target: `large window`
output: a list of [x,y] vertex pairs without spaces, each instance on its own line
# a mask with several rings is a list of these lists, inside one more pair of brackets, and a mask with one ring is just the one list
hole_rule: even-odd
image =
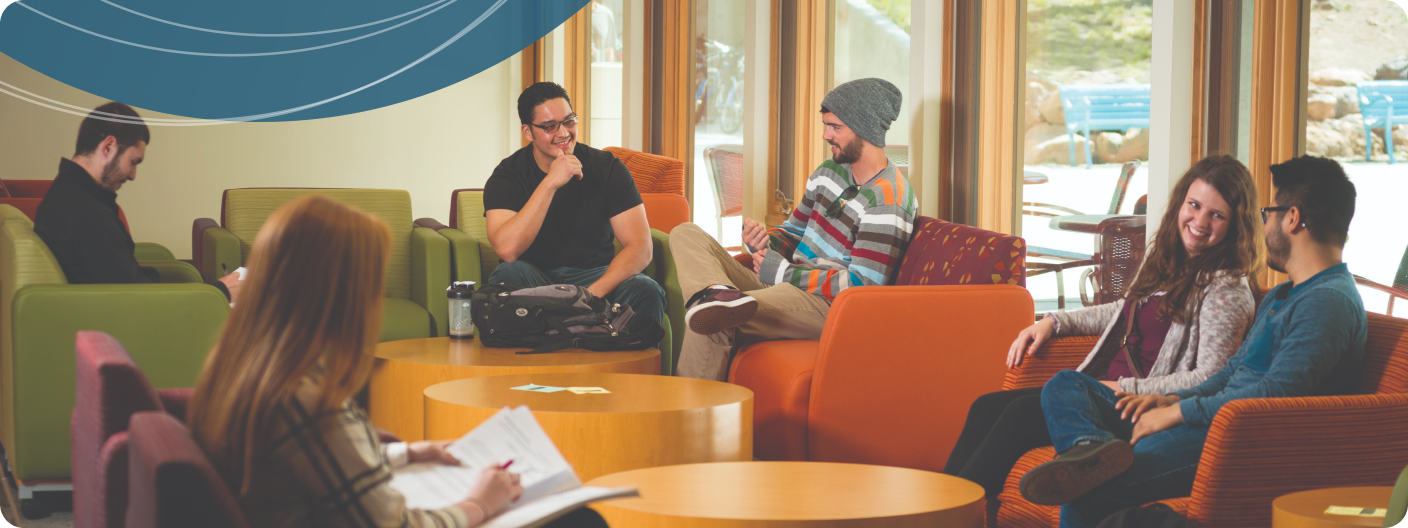
[[623,64],[622,55],[622,44],[623,0],[594,0],[589,4],[590,12],[588,39],[588,58],[590,62],[590,144],[596,148],[622,145]]
[[[1387,147],[1389,139],[1381,125],[1373,128],[1369,144],[1365,135],[1365,123],[1383,120],[1385,101],[1379,93],[1395,81],[1408,83],[1408,17],[1402,7],[1388,0],[1316,0],[1310,3],[1309,66],[1304,143],[1307,154],[1338,159],[1357,189],[1357,203],[1343,255],[1352,272],[1388,286],[1393,284],[1408,243],[1408,230],[1403,229],[1401,197],[1408,195],[1408,125],[1394,126],[1391,136],[1396,164],[1390,164]],[[1360,287],[1367,310],[1383,313],[1387,305],[1387,294]],[[1399,96],[1394,112],[1408,116],[1408,102]],[[1408,317],[1408,302],[1395,306],[1395,315]],[[1370,102],[1366,110],[1360,105],[1367,98]]]
[[[1027,0],[1025,105],[1022,116],[1025,128],[1023,148],[1024,161],[1022,235],[1027,241],[1030,262],[1073,263],[1094,255],[1097,235],[1079,228],[1098,223],[1099,217],[1075,223],[1070,215],[1134,215],[1136,204],[1147,192],[1148,133],[1153,0]],[[1076,266],[1065,270],[1039,273],[1029,267],[1027,285],[1040,312],[1058,308],[1058,273],[1062,274],[1066,309],[1082,307],[1078,284],[1090,266]],[[1084,109],[1101,114],[1101,105],[1121,105],[1120,120],[1097,120]],[[1127,181],[1121,181],[1121,168],[1132,161],[1140,166]]]
[[744,51],[745,41],[744,0],[693,0],[693,23],[694,27],[692,88],[694,151],[693,221],[727,247],[741,247],[743,166],[741,146],[743,142]]
[[[871,77],[883,79],[896,85],[904,96],[899,119],[892,123],[885,138],[887,151],[898,165],[906,165],[905,155],[910,136],[908,114],[912,104],[909,97],[910,79],[910,0],[835,0],[832,22],[832,33],[829,62],[831,76],[829,89],[852,80]],[[800,132],[804,134],[810,133],[820,140],[821,130]],[[814,112],[820,109],[801,109]]]

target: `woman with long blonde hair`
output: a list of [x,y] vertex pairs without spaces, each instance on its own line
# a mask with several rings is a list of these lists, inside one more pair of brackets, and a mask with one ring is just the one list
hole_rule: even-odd
[[374,427],[350,400],[369,380],[379,333],[384,279],[391,243],[387,225],[372,216],[329,198],[315,195],[297,199],[276,210],[258,234],[249,258],[242,294],[200,376],[190,404],[189,423],[194,436],[237,497],[251,525],[270,528],[300,526],[375,527],[474,526],[498,513],[523,493],[516,474],[486,467],[468,497],[451,507],[433,511],[406,509],[404,498],[389,486],[392,467],[422,460],[458,464],[440,442],[380,444]]

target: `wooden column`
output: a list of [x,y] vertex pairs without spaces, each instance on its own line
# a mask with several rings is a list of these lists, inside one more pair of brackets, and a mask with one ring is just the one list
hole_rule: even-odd
[[693,128],[692,104],[694,91],[691,82],[693,63],[691,52],[692,29],[691,18],[692,2],[673,0],[667,0],[656,5],[662,8],[662,24],[660,28],[663,44],[659,51],[661,55],[661,136],[660,155],[684,161],[686,165],[685,197],[693,204],[694,173]]
[[[1275,2],[1257,2],[1255,6],[1253,57],[1251,127],[1249,168],[1257,185],[1260,204],[1269,204],[1274,192],[1269,166],[1303,154],[1304,148],[1306,74],[1308,66],[1307,41],[1309,0],[1286,0]],[[1266,289],[1286,280],[1286,275],[1267,269],[1262,278],[1262,287]]]
[[825,159],[827,152],[823,147],[825,143],[821,140],[822,126],[820,107],[826,92],[827,4],[819,0],[796,3],[795,38],[796,91],[791,94],[795,101],[793,116],[794,145],[792,146],[793,194],[794,203],[799,203],[804,195],[807,180],[813,170]]
[[980,71],[982,89],[979,106],[979,152],[974,164],[977,168],[979,177],[976,183],[976,227],[1004,233],[1020,235],[1019,178],[1022,131],[1022,99],[1019,84],[1024,78],[1025,48],[1025,0],[987,0],[983,5],[980,17]]

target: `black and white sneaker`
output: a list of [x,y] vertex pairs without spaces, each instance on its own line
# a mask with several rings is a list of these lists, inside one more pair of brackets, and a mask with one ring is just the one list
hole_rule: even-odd
[[733,287],[719,285],[715,285],[695,293],[686,304],[685,321],[690,330],[702,335],[709,335],[745,324],[753,317],[757,310],[758,304],[754,298]]

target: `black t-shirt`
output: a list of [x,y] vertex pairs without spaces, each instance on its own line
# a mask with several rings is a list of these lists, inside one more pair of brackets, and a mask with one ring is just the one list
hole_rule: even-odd
[[[566,267],[586,269],[609,265],[614,255],[613,232],[609,219],[642,203],[642,199],[629,172],[622,162],[610,153],[578,143],[573,153],[582,164],[583,178],[571,180],[556,191],[536,238],[520,259],[544,270]],[[519,212],[546,176],[533,157],[533,145],[527,145],[506,158],[497,166],[485,185],[484,202],[485,210],[504,209]]]

